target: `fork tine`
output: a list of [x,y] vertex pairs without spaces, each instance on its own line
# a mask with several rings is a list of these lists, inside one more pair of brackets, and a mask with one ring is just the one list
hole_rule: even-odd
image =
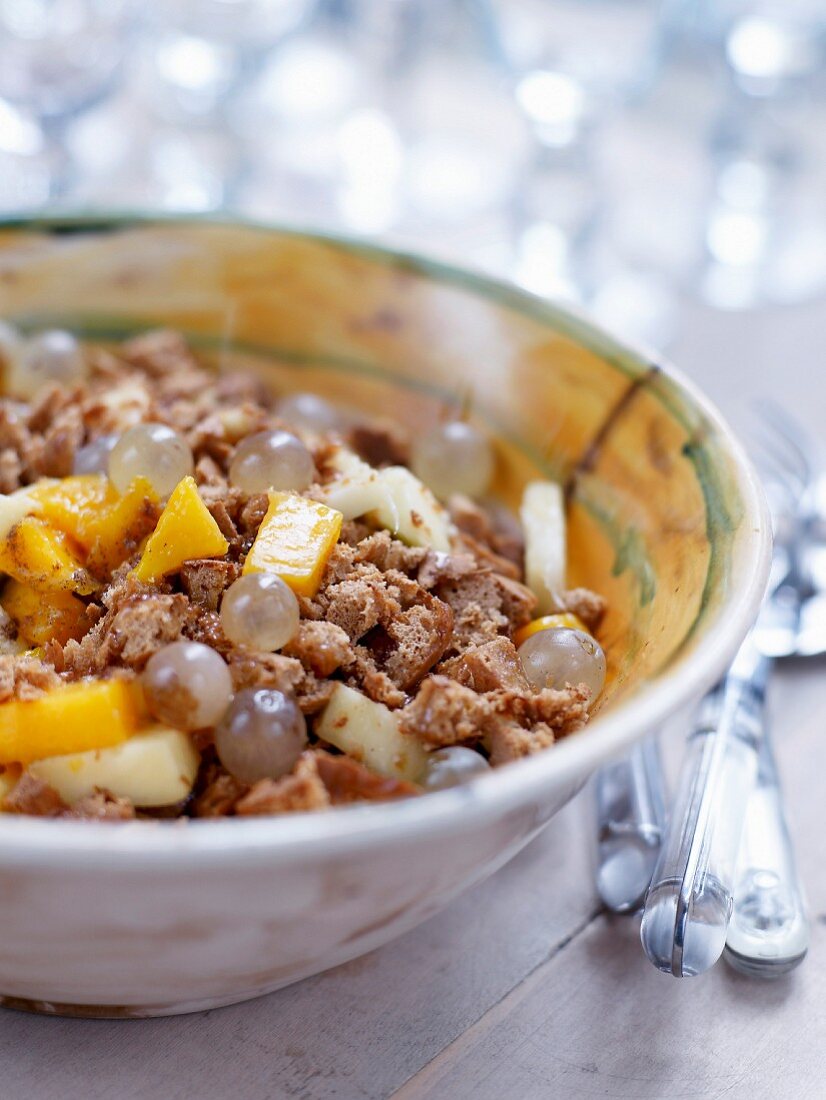
[[809,456],[815,449],[815,444],[810,432],[797,417],[790,413],[787,407],[770,397],[760,396],[752,402],[753,406],[766,419],[774,423],[778,428],[788,439],[800,441]]
[[773,429],[772,433],[776,444],[784,450],[790,464],[794,465],[803,479],[808,481],[812,473],[817,447],[810,434],[801,423],[780,405],[769,399],[762,399],[755,403],[755,407],[763,421]]
[[764,476],[778,483],[785,493],[793,496],[796,505],[812,480],[814,464],[815,445],[803,427],[779,405],[769,400],[763,400],[753,404],[758,414],[756,426],[760,431],[750,433],[758,452],[755,457]]
[[752,437],[751,441],[754,449],[754,457],[762,476],[779,483],[797,496],[804,490],[808,480],[807,471],[802,468],[799,463],[791,461],[787,452],[768,431]]
[[778,435],[772,427],[767,425],[760,433],[754,436],[754,441],[760,451],[766,458],[771,460],[772,465],[783,471],[785,475],[805,484],[809,481],[811,468],[808,462],[789,443],[784,437]]

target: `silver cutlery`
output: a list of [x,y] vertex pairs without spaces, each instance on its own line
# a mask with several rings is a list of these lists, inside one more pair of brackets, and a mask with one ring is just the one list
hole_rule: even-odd
[[[730,964],[750,974],[771,977],[798,965],[807,952],[808,928],[802,889],[797,878],[764,709],[764,694],[774,658],[826,650],[826,629],[815,622],[809,608],[814,600],[822,610],[823,598],[814,593],[801,564],[803,547],[812,544],[813,517],[804,515],[804,497],[811,488],[813,465],[803,432],[776,407],[765,406],[756,447],[772,510],[775,541],[768,601],[725,678],[703,701],[688,744],[682,782],[671,823],[659,846],[663,823],[653,824],[653,805],[662,806],[663,779],[658,756],[640,747],[632,757],[600,772],[597,779],[598,852],[597,887],[608,907],[620,913],[637,909],[642,899],[640,885],[646,860],[653,871],[641,929],[642,944],[653,964],[678,978],[703,973],[725,952]],[[826,570],[826,537],[820,562]]]
[[812,464],[800,429],[772,405],[761,410],[764,428],[758,440],[756,456],[770,500],[776,540],[768,595],[755,625],[743,643],[725,679],[704,699],[689,740],[675,809],[663,841],[645,903],[641,931],[642,944],[653,965],[680,978],[709,970],[726,948],[728,961],[750,974],[768,976],[787,971],[803,960],[808,944],[808,924],[781,801],[765,708],[765,691],[773,660],[796,652],[804,602],[811,593],[800,563],[806,523],[802,502],[812,483]]
[[735,867],[747,802],[756,778],[759,747],[763,732],[762,704],[769,663],[760,655],[750,633],[723,682],[704,701],[688,742],[677,799],[646,897],[641,930],[642,944],[651,962],[661,970],[679,977],[703,973],[722,955],[733,901]]
[[597,825],[597,857],[596,880],[598,893],[606,906],[617,913],[635,912],[643,903],[659,853],[665,824],[664,783],[658,742],[654,736],[649,736],[635,746],[629,755],[599,770],[595,782]]
[[[748,805],[737,870],[733,912],[723,956],[731,966],[749,975],[770,978],[780,976],[795,968],[808,953],[809,927],[804,892],[795,867],[794,851],[789,834],[771,739],[767,732],[762,745],[757,782]],[[773,659],[817,656],[826,652],[826,580],[821,568],[826,559],[826,480],[823,475],[813,480],[814,448],[799,425],[775,406],[764,409],[785,449],[785,457],[775,469],[774,484],[783,476],[791,478],[790,491],[803,493],[787,543],[786,573],[776,594],[775,606],[782,606],[781,615],[762,639],[761,649]],[[776,504],[772,514],[781,515],[781,508]]]
[[795,968],[805,958],[809,943],[809,926],[804,895],[795,865],[793,848],[786,823],[781,792],[770,739],[767,735],[763,741],[757,784],[749,799],[735,880],[733,912],[729,923],[723,957],[734,968],[750,976],[768,978],[779,977]]

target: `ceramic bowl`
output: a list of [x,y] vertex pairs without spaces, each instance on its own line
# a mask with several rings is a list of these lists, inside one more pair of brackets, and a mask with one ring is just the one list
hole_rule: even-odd
[[364,953],[411,928],[514,856],[574,793],[598,764],[621,752],[719,677],[756,613],[767,570],[769,535],[765,507],[754,475],[734,437],[709,402],[674,370],[622,344],[580,316],[484,278],[353,242],[237,223],[100,217],[25,221],[0,225],[0,316],[29,329],[58,324],[96,341],[114,341],[150,326],[174,326],[220,368],[229,362],[256,369],[278,390],[313,389],[347,403],[399,417],[416,431],[453,406],[465,407],[498,442],[497,494],[513,503],[527,477],[550,476],[564,481],[570,500],[570,585],[584,582],[607,596],[611,607],[600,636],[609,660],[609,682],[591,726],[541,755],[509,766],[466,787],[396,804],[249,820],[107,824],[2,817],[0,827],[0,994],[7,1005],[80,1015],[143,1016],[196,1010],[254,997]]

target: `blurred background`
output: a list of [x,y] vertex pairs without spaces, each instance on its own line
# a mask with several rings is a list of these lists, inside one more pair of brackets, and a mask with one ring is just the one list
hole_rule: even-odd
[[[826,295],[826,0],[0,0],[0,215],[57,207],[240,213],[251,217],[376,238],[512,279],[537,294],[579,302],[615,330],[659,350],[685,346],[689,361],[705,344],[690,344],[699,317],[706,342],[730,331],[720,318],[749,311],[805,309]],[[769,333],[780,354],[789,355],[788,326]]]

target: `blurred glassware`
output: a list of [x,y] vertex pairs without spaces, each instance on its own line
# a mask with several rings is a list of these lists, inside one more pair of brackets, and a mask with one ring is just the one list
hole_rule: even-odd
[[106,202],[108,193],[115,196],[114,205],[140,205],[197,212],[237,206],[240,185],[248,170],[243,142],[231,119],[233,103],[269,54],[313,10],[316,0],[148,0],[140,7],[139,35],[136,39],[128,99],[106,103],[88,122],[73,125],[67,143],[84,168],[74,197],[83,202]]
[[75,122],[67,131],[66,144],[76,169],[76,177],[72,191],[72,202],[83,207],[144,208],[200,213],[229,208],[234,204],[239,177],[243,167],[234,137],[222,127],[186,127],[163,123],[147,117],[142,108],[128,97],[116,97]]
[[823,38],[826,13],[822,0],[704,0],[695,7],[697,14],[694,24],[708,48],[723,54],[735,84],[750,96],[773,96],[779,92],[785,95],[800,90],[818,71],[823,75]]
[[351,50],[342,14],[328,4],[319,5],[300,33],[290,36],[263,60],[257,71],[233,99],[228,112],[229,123],[243,145],[250,170],[242,184],[239,201],[258,216],[340,228],[343,220],[337,208],[336,193],[341,176],[338,130],[350,116],[362,111],[371,101],[368,75]]
[[232,107],[232,121],[255,157],[256,167],[242,187],[242,201],[262,213],[388,236],[396,243],[503,268],[507,261],[507,205],[517,180],[526,140],[524,124],[510,96],[491,24],[488,0],[344,0],[322,5],[305,29],[272,54]]
[[487,0],[424,0],[414,6],[415,20],[408,19],[401,51],[385,76],[382,88],[383,106],[397,126],[404,151],[400,232],[428,242],[428,246],[440,251],[454,246],[495,212],[505,210],[519,182],[528,140],[527,130],[509,93],[507,68],[496,37]]
[[820,0],[728,0],[715,10],[711,26],[713,44],[726,76],[726,95],[708,138],[713,174],[705,215],[703,260],[697,281],[703,297],[719,308],[745,308],[765,302],[788,302],[810,297],[826,287],[826,155],[812,140],[821,128],[818,98],[826,86],[826,10]]
[[0,96],[13,104],[25,107],[42,120],[62,118],[84,109],[108,93],[116,84],[127,45],[127,25],[132,13],[132,0],[0,0]]
[[[42,136],[39,153],[49,165],[45,197],[41,186],[32,197],[36,201],[58,197],[69,188],[72,168],[61,141],[68,121],[111,93],[122,77],[131,36],[133,0],[0,0],[0,97],[38,125]],[[22,157],[15,168],[25,176],[31,175],[32,165]]]
[[625,319],[625,332],[659,346],[668,338],[673,311],[664,289],[649,297],[650,274],[625,270],[611,253],[605,230],[610,223],[615,196],[610,173],[603,164],[602,145],[607,123],[620,111],[642,101],[653,88],[669,49],[683,4],[674,0],[534,0],[514,5],[505,0],[493,0],[511,73],[515,100],[530,129],[533,140],[521,184],[513,194],[514,272],[518,282],[534,292],[582,302],[613,324],[619,311]]
[[144,84],[152,108],[167,121],[189,123],[202,120],[211,125],[226,110],[241,85],[279,43],[312,15],[318,0],[146,0],[141,10],[147,26]]
[[640,96],[652,87],[689,0],[519,0],[492,0],[493,10],[501,30],[503,48],[515,72],[526,75],[546,71],[567,76],[579,92],[579,104],[592,102],[602,108]]
[[42,132],[36,120],[15,108],[9,103],[0,100],[0,212],[15,211],[45,204],[50,197],[52,167]]
[[369,101],[342,122],[337,141],[340,178],[336,202],[347,222],[362,231],[391,233],[394,242],[408,246],[416,244],[438,255],[463,255],[478,266],[505,264],[507,228],[504,213],[517,181],[526,141],[525,128],[507,90],[507,72],[488,0],[345,0],[347,48],[367,78]]
[[242,48],[246,51],[260,52],[268,49],[301,23],[315,5],[316,0],[151,0],[150,6],[156,16],[161,16],[165,24],[191,36]]

